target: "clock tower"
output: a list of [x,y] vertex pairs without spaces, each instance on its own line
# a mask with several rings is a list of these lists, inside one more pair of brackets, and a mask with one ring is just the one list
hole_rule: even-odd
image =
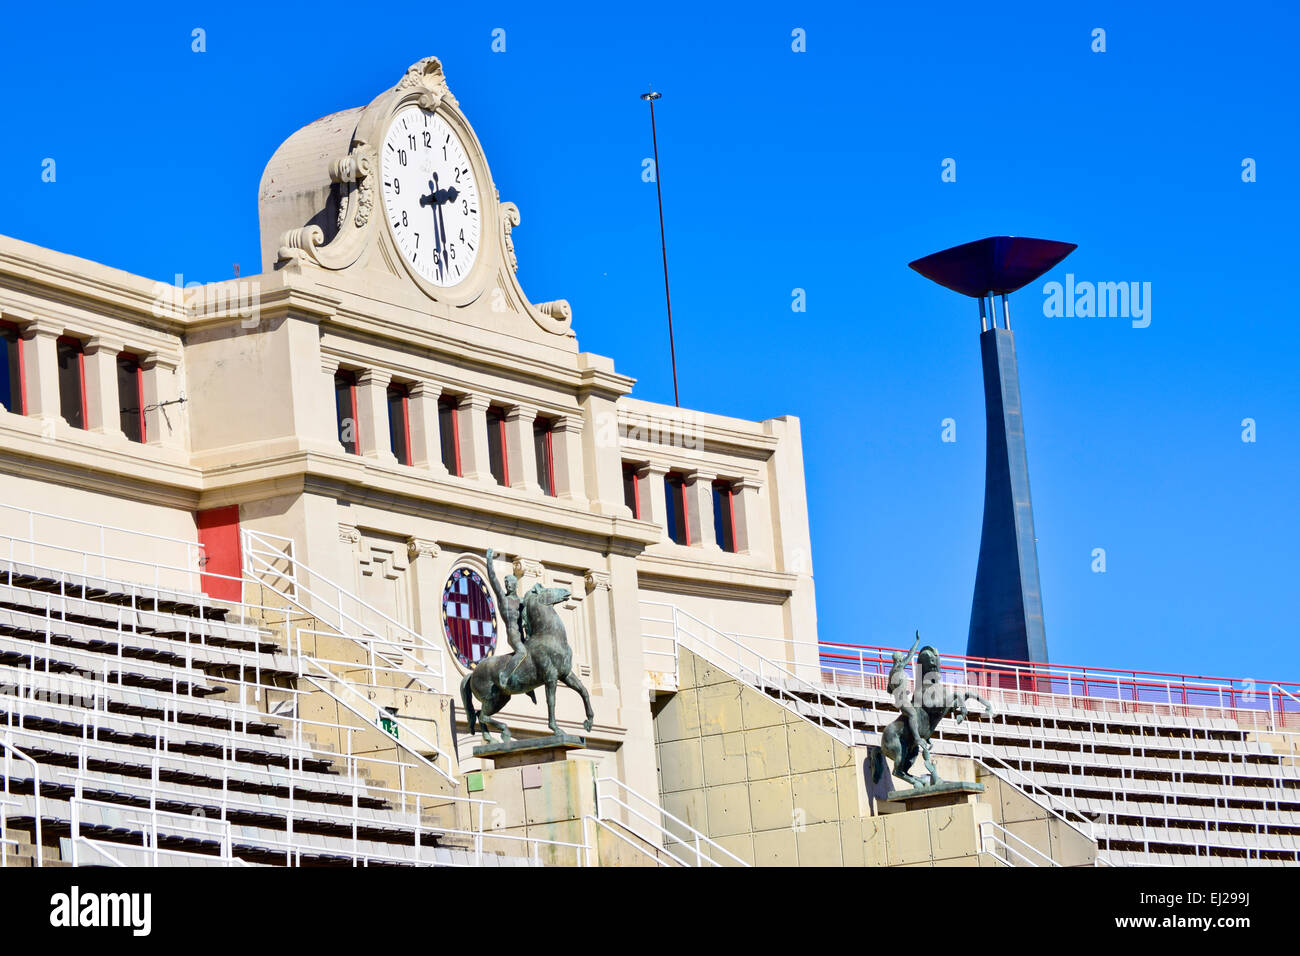
[[[279,148],[263,172],[259,200],[263,271],[322,271],[351,286],[359,278],[378,295],[446,319],[576,352],[569,304],[563,299],[533,304],[518,284],[511,230],[521,222],[517,206],[500,201],[481,144],[448,87],[439,59],[430,56],[410,66],[398,83],[365,106],[327,116],[299,130]],[[314,276],[328,285],[329,277]]]

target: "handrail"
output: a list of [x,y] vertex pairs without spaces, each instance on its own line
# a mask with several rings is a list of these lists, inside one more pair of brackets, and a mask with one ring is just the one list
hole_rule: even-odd
[[[380,619],[400,635],[433,654],[437,663],[436,667],[426,660],[415,658],[433,677],[443,693],[447,692],[442,644],[428,639],[423,635],[393,618],[300,561],[292,553],[274,549],[258,550],[259,546],[268,547],[262,533],[246,529],[242,531],[245,575],[253,582],[267,587],[281,598],[297,606],[305,613],[321,619],[321,608],[338,615],[338,623],[328,622],[344,636],[350,636],[345,623],[350,621],[362,635],[373,632],[365,621],[344,609],[344,600],[354,603],[361,611]],[[293,584],[295,593],[291,595],[258,575],[268,573],[281,577],[287,576],[265,557],[269,555],[292,562],[293,574],[287,577]],[[303,580],[304,573],[335,592],[338,604],[333,603]],[[312,600],[310,605],[303,599],[304,595]],[[397,648],[401,643],[389,641]]]
[[[613,777],[601,777],[596,780],[598,801],[602,798],[601,783],[609,784],[642,802],[655,812],[670,820],[687,831],[695,838],[697,865],[703,860],[714,866],[722,865],[702,854],[699,847],[701,841],[728,857],[737,865],[747,867],[747,863],[699,831],[623,782]],[[650,820],[613,794],[609,798],[649,824],[661,833],[679,843],[684,842],[660,823]]]
[[[1018,790],[1028,789],[1051,802],[1040,803],[1047,811],[1091,842],[1096,843],[1094,822],[1083,814],[1071,807],[1058,796],[1047,791],[1021,771],[1013,767],[1002,758],[976,741],[973,737],[968,739],[972,753],[972,758],[989,772]],[[1052,803],[1058,803],[1086,824],[1086,830],[1056,810]],[[1024,781],[1024,787],[998,772],[997,768],[989,765],[985,760],[997,762],[1010,774],[1017,776]],[[981,759],[973,755],[977,749],[985,759]]]
[[78,836],[72,840],[74,846],[79,845],[83,845],[94,851],[104,857],[115,867],[125,867],[123,863],[88,837]]
[[[1004,682],[1006,691],[1045,696],[1066,697],[1140,705],[1216,709],[1222,712],[1262,710],[1264,697],[1253,680],[1125,669],[1024,662],[946,654],[941,655],[941,668],[947,675],[961,675],[960,683],[975,687],[997,687]],[[817,641],[818,656],[831,675],[855,674],[864,679],[883,680],[891,663],[892,647]],[[794,642],[796,646],[805,646],[813,642]]]
[[[1013,840],[1043,859],[1048,867],[1061,867],[1059,863],[1043,852],[1004,827],[990,820],[980,822],[981,852],[985,852],[998,859],[997,854],[987,850],[985,844],[991,841],[1023,861],[1026,866],[1039,867],[1043,865],[1035,862],[1015,849],[1007,840]],[[985,827],[997,832],[990,834]],[[1007,865],[1012,864],[999,860]]]
[[[1300,706],[1300,697],[1286,690],[1277,683],[1271,683],[1267,689],[1269,706],[1269,721],[1272,728],[1276,729],[1279,722],[1274,716],[1273,701],[1273,695],[1274,691],[1291,700]],[[1279,704],[1278,713],[1284,713],[1284,705]]]
[[[1006,665],[1010,672],[1021,672],[1027,677],[1051,676],[1052,672],[1080,672],[1084,675],[1099,674],[1129,676],[1174,677],[1183,680],[1197,680],[1233,683],[1244,683],[1249,679],[1209,675],[1202,675],[1083,665],[1026,662],[1009,659],[974,657],[955,654],[942,654],[941,660],[974,662],[978,664]],[[882,651],[876,659],[887,662],[894,651],[904,649],[880,645],[857,644],[819,640],[816,645],[823,647],[858,650]],[[846,660],[855,659],[850,655],[843,655]],[[836,657],[838,652],[833,652],[827,657]],[[988,670],[994,668],[974,668],[978,670]],[[1299,686],[1300,682],[1286,682]],[[1165,682],[1156,682],[1161,685]]]
[[34,803],[34,834],[36,866],[43,867],[43,859],[44,853],[42,835],[41,790],[39,766],[35,760],[13,744],[11,733],[7,729],[4,740],[5,760],[5,792],[11,793],[9,782],[12,770],[11,755],[15,755],[32,767]]
[[[658,857],[658,852],[663,852],[674,859],[678,859],[666,850],[652,846],[650,850],[638,845],[626,835],[621,833],[604,820],[588,813],[584,818],[584,837],[585,835],[585,824],[588,820],[608,832],[631,847],[637,852],[645,856],[650,856],[657,866],[668,867],[668,863]],[[588,842],[588,850],[587,865],[590,866],[590,847],[592,843]],[[598,843],[596,852],[599,853]]]
[[[322,672],[328,679],[337,683],[366,704],[374,709],[376,718],[396,719],[379,705],[365,697],[350,686],[347,681],[330,671],[321,661],[311,657],[303,656],[302,661]],[[394,738],[395,743],[407,750],[418,760],[453,786],[459,786],[459,782],[451,774],[439,767],[414,748],[404,744],[400,738]],[[327,688],[317,679],[308,674],[302,675],[321,691],[364,721],[368,720],[367,716],[355,707]],[[454,762],[438,746],[404,724],[398,724],[405,733],[448,761],[448,766],[454,766]]]

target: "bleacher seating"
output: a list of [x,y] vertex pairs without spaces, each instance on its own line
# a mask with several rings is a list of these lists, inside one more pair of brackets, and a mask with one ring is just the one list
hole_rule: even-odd
[[436,827],[427,816],[395,807],[358,769],[290,733],[291,721],[265,709],[270,694],[292,699],[298,672],[275,635],[201,595],[152,589],[0,560],[0,762],[5,780],[0,804],[9,861],[32,863],[36,852],[19,852],[35,840],[38,814],[45,858],[95,865],[241,865],[392,866],[526,863],[524,858],[470,852],[473,845]]

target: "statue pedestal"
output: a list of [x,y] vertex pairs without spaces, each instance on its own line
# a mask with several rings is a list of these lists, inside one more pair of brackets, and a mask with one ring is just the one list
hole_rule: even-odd
[[516,739],[510,741],[480,745],[473,748],[472,755],[492,762],[494,769],[499,769],[565,761],[569,751],[586,747],[585,738],[561,734],[543,737]]
[[946,807],[975,802],[977,794],[983,793],[985,788],[982,784],[970,782],[952,782],[942,781],[936,785],[891,792],[880,801],[880,812],[885,813],[931,809],[938,807]]
[[587,818],[596,814],[597,761],[582,757],[569,757],[567,752],[580,746],[580,737],[524,739],[475,748],[474,755],[493,760],[495,767],[464,775],[468,797],[493,801],[495,805],[487,809],[483,818],[485,851],[517,858],[536,859],[547,865],[582,865],[586,860]]

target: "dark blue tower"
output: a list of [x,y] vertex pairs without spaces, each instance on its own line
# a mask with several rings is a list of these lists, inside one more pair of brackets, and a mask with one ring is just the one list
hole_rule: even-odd
[[[1044,626],[1014,336],[1010,329],[1006,295],[1044,274],[1076,248],[1075,244],[1006,236],[987,238],[945,250],[910,263],[910,267],[938,284],[979,300],[981,323],[980,343],[986,408],[986,474],[982,533],[967,647],[967,656],[1044,663],[1048,660]],[[1001,296],[1004,327],[998,328],[993,296]]]

